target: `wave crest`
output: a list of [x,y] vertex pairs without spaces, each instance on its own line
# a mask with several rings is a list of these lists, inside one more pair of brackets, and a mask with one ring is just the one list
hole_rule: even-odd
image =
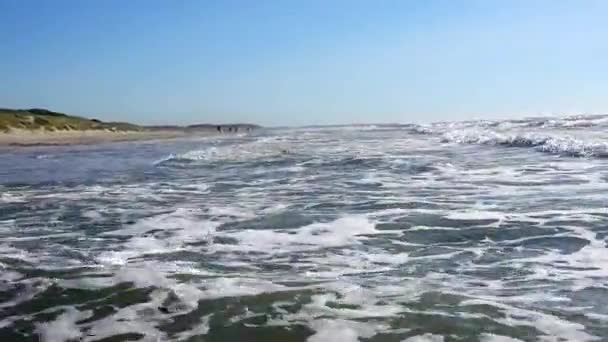
[[490,131],[451,131],[443,134],[441,138],[441,142],[452,142],[466,144],[475,144],[514,147],[527,148],[533,148],[538,151],[547,153],[579,157],[587,157],[608,158],[608,143],[602,142],[594,142],[586,141],[567,136],[563,137],[542,135],[533,133],[523,134],[509,134]]
[[188,164],[200,162],[219,162],[224,161],[233,162],[246,161],[263,158],[270,158],[289,153],[291,149],[285,142],[280,141],[275,138],[264,138],[253,141],[220,146],[211,146],[206,148],[188,151],[188,152],[176,154],[171,154],[155,162],[155,165],[180,164]]

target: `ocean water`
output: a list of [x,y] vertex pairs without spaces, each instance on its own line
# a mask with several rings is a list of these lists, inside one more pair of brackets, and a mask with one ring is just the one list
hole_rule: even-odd
[[324,127],[261,130],[250,135],[231,135],[172,141],[130,142],[88,146],[6,148],[0,151],[0,341],[230,341],[308,342],[523,341],[608,341],[608,116],[585,117],[404,125]]

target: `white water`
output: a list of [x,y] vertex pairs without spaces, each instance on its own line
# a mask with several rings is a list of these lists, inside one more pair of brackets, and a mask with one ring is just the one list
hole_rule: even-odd
[[[124,334],[140,334],[143,340],[181,340],[205,335],[210,339],[245,329],[252,340],[261,339],[263,329],[280,328],[287,341],[359,341],[387,335],[398,341],[442,341],[457,337],[486,341],[600,341],[606,336],[608,281],[607,219],[608,164],[603,154],[605,117],[564,120],[439,124],[422,129],[409,126],[270,131],[259,136],[215,139],[153,147],[146,150],[126,144],[117,151],[98,152],[104,160],[78,169],[66,169],[59,179],[31,180],[18,176],[39,159],[16,153],[0,167],[10,172],[13,181],[2,184],[0,200],[0,290],[8,298],[0,303],[2,311],[0,326],[15,332],[19,325],[42,341],[93,340]],[[68,301],[33,310],[23,309],[38,298],[68,298]],[[56,151],[53,160],[70,160],[78,151]],[[104,316],[99,313],[105,297],[114,311]],[[109,174],[107,168],[117,158],[132,163],[115,166]],[[112,288],[114,294],[131,291],[116,299],[101,291]],[[68,291],[88,291],[85,300]]]

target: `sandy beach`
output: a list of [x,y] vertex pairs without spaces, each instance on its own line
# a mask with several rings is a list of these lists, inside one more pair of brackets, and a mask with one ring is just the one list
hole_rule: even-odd
[[176,130],[127,131],[114,132],[106,130],[64,131],[57,131],[53,132],[43,131],[17,130],[14,129],[6,133],[0,133],[0,146],[27,146],[50,145],[68,145],[89,144],[124,141],[146,140],[167,139],[192,136],[195,135],[209,135],[214,133],[201,131],[192,133]]

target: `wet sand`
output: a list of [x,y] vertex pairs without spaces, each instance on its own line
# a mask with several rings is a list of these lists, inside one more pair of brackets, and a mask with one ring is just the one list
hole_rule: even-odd
[[12,130],[7,133],[0,133],[0,146],[29,146],[52,145],[67,145],[90,144],[123,141],[148,140],[165,139],[194,136],[202,136],[214,134],[213,132],[207,131],[187,132],[176,130],[127,131],[117,132],[102,130],[74,131],[57,131],[53,132],[43,131]]

